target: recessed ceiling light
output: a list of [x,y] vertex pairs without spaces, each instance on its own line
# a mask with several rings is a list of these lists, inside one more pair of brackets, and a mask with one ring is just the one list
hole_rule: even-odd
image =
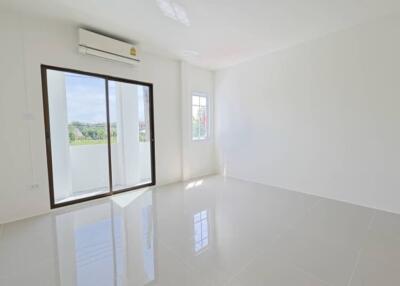
[[186,11],[184,7],[172,1],[168,0],[157,0],[158,5],[164,15],[178,22],[187,26],[190,26],[190,22],[187,15]]

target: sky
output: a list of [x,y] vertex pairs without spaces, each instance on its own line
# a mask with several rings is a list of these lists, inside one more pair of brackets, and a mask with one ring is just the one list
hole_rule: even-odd
[[[67,98],[68,120],[69,123],[76,121],[88,123],[102,123],[106,122],[106,109],[105,86],[105,79],[84,75],[80,75],[69,73],[65,73],[66,94]],[[112,123],[116,121],[115,115],[116,105],[116,96],[115,94],[117,82],[113,81],[109,81],[109,91],[110,119]],[[141,122],[144,118],[144,107],[143,100],[144,92],[143,88],[139,89],[139,115]]]

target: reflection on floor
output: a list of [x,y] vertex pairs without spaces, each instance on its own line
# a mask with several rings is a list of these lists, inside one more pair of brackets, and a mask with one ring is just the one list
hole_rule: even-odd
[[280,285],[312,286],[321,285],[400,285],[400,216],[344,203],[266,186],[216,176],[194,181],[134,192],[130,192],[84,204],[60,209],[50,214],[0,226],[0,285],[82,286],[137,285],[183,286],[194,285]]

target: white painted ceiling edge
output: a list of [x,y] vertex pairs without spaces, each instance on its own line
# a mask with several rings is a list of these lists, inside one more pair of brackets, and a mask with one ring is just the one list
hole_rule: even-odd
[[233,0],[100,0],[37,0],[33,1],[17,0],[0,0],[0,8],[16,10],[23,13],[69,22],[74,25],[89,28],[139,44],[139,48],[149,53],[188,62],[194,65],[213,70],[224,68],[334,32],[384,16],[400,12],[400,1],[396,0],[282,0],[249,0],[245,1]]

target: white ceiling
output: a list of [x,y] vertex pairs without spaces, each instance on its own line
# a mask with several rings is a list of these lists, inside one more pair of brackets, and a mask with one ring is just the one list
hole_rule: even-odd
[[236,0],[168,0],[185,9],[190,25],[183,24],[165,15],[158,6],[158,0],[0,0],[1,5],[20,10],[24,12],[69,21],[74,24],[92,28],[119,37],[138,42],[143,50],[179,59],[184,59],[193,64],[213,69],[224,67],[308,40],[336,30],[341,29],[391,13],[400,11],[400,0]]

